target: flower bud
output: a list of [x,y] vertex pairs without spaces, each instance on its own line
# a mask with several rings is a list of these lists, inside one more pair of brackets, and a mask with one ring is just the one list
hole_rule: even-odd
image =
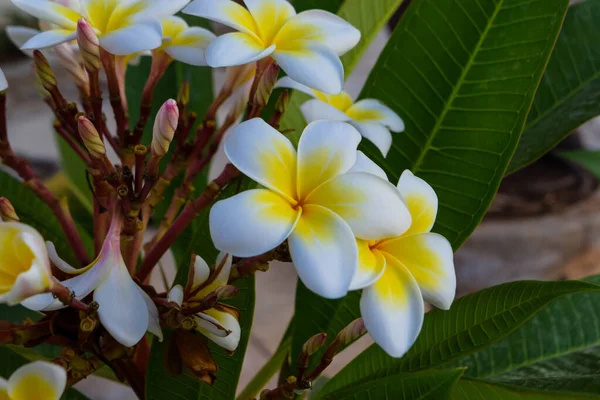
[[358,318],[345,327],[343,330],[339,332],[335,339],[336,342],[339,342],[341,346],[346,346],[359,338],[367,332],[364,322],[362,318]]
[[8,88],[8,83],[2,69],[0,69],[0,92],[3,92],[7,90]]
[[89,82],[88,75],[82,67],[74,50],[67,42],[54,47],[54,51],[58,58],[61,64],[67,71],[73,79],[78,87],[88,90]]
[[268,103],[270,97],[278,77],[279,69],[278,65],[275,62],[267,67],[259,81],[256,92],[254,97],[253,102],[256,106],[263,107]]
[[101,65],[99,40],[94,30],[86,20],[82,18],[78,22],[76,35],[78,44],[85,68],[89,71],[95,72],[99,70]]
[[156,117],[153,130],[152,151],[155,156],[162,157],[168,152],[170,144],[174,137],[174,135],[178,125],[179,111],[177,104],[175,100],[170,99],[163,104]]
[[7,222],[11,221],[18,222],[19,218],[13,206],[8,199],[4,197],[0,197],[0,221],[4,221]]
[[320,333],[313,336],[304,344],[302,348],[302,352],[309,356],[310,356],[317,352],[325,343],[328,335],[324,333]]
[[184,106],[184,107],[188,105],[190,97],[190,86],[189,81],[185,81],[181,86],[178,96],[178,102]]
[[57,83],[54,73],[48,61],[41,51],[35,50],[33,53],[35,69],[37,77],[43,88],[50,92],[56,89]]
[[16,305],[31,296],[48,291],[52,287],[53,283],[48,255],[45,242],[41,235],[33,227],[17,222],[5,222],[0,224],[0,269],[0,304]]
[[279,97],[276,103],[275,108],[276,111],[281,114],[284,114],[286,110],[289,103],[290,98],[290,94],[288,90],[284,90]]
[[102,159],[106,154],[106,150],[103,142],[98,132],[92,122],[87,119],[86,117],[80,116],[78,120],[78,130],[83,142],[91,157],[97,159]]

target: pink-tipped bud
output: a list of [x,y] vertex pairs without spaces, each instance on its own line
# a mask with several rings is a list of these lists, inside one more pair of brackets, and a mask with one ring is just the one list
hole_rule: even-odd
[[335,341],[340,343],[341,346],[346,346],[359,338],[367,332],[364,322],[362,318],[358,318],[345,327],[342,331],[340,331],[336,337]]
[[76,36],[85,67],[89,71],[94,72],[99,70],[101,65],[100,54],[100,47],[99,40],[93,28],[84,18],[78,20]]
[[8,199],[4,197],[0,197],[0,221],[18,221],[20,220],[12,204]]
[[103,142],[98,132],[92,122],[85,117],[81,116],[78,120],[78,130],[83,142],[91,157],[97,159],[102,159],[106,154],[106,150]]
[[179,111],[176,100],[170,99],[165,102],[159,110],[155,120],[153,132],[153,138],[151,147],[154,155],[158,157],[163,157],[168,152],[170,144],[174,137],[174,135],[178,125],[179,115]]
[[327,337],[327,333],[320,333],[313,336],[304,344],[302,348],[302,352],[309,356],[313,355],[315,353],[323,346],[326,341]]
[[268,102],[275,85],[278,76],[279,70],[278,64],[274,62],[267,67],[260,79],[253,101],[255,105],[262,107],[266,106]]
[[78,58],[70,44],[64,43],[54,47],[54,51],[57,56],[60,63],[64,67],[74,80],[76,84],[79,88],[83,88],[87,91],[88,90],[89,82],[88,76],[78,60]]
[[39,50],[35,50],[33,54],[35,69],[38,82],[43,86],[43,88],[50,92],[56,89],[57,83],[54,73],[46,57]]

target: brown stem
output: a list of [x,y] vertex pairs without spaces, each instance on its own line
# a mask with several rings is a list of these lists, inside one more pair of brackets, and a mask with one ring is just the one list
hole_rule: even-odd
[[238,280],[255,273],[258,271],[267,271],[269,262],[276,259],[276,255],[277,249],[268,252],[261,255],[245,259],[237,263],[232,267],[231,272],[229,279],[229,283],[232,283]]
[[93,163],[92,162],[88,155],[84,151],[80,146],[77,141],[75,141],[71,135],[66,131],[58,120],[54,125],[55,130],[67,143],[82,160],[89,166]]
[[147,148],[143,145],[136,145],[134,149],[135,159],[135,193],[139,193],[142,189],[143,180],[145,163],[147,152]]
[[128,118],[124,109],[121,95],[122,91],[121,84],[117,74],[115,56],[109,53],[105,50],[101,48],[100,51],[100,58],[107,77],[108,87],[110,98],[110,102],[113,109],[115,119],[117,128],[117,134],[120,140],[121,145],[124,147],[128,124]]
[[94,235],[94,243],[95,255],[99,254],[109,227],[110,221],[110,214],[107,209],[110,201],[110,185],[105,181],[101,172],[97,168],[90,171],[92,177],[95,191],[94,202],[94,213],[93,217]]
[[93,311],[94,307],[85,303],[84,303],[76,298],[74,293],[66,287],[56,281],[51,289],[51,293],[60,301],[65,305],[73,308],[80,311],[88,312]]
[[201,195],[195,200],[188,203],[171,227],[149,252],[146,256],[141,265],[137,275],[141,282],[146,281],[155,265],[179,236],[199,213],[213,202],[221,192],[227,184],[231,182],[240,173],[232,164],[228,164],[223,172],[214,181],[210,182]]

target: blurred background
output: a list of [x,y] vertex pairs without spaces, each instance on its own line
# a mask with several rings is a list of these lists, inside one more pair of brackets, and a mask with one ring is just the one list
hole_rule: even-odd
[[[499,192],[483,222],[458,252],[455,259],[458,278],[458,296],[507,281],[530,279],[548,280],[573,279],[600,273],[600,202],[599,181],[593,173],[561,156],[562,152],[581,149],[600,150],[600,118],[588,122],[573,133],[550,153],[532,165],[504,179]],[[10,86],[8,109],[9,136],[16,152],[27,156],[42,177],[52,179],[60,168],[55,138],[50,127],[53,119],[51,112],[38,95],[33,84],[32,62],[10,43],[3,30],[6,25],[27,25],[35,27],[35,22],[19,12],[8,0],[0,0],[0,67],[5,73]],[[292,265],[278,263],[272,264],[269,272],[257,274],[257,300],[253,330],[240,383],[241,388],[274,352],[293,312],[296,277]],[[91,377],[78,384],[78,388],[93,399],[134,399],[133,393],[121,385],[101,378]],[[356,97],[389,36],[389,27],[385,27],[347,83],[347,90]],[[329,375],[334,373],[371,342],[364,338],[339,356],[328,370]],[[56,68],[59,84],[66,98],[77,99],[77,91],[65,72]],[[167,259],[165,265],[174,265]],[[168,274],[175,275],[172,267]]]

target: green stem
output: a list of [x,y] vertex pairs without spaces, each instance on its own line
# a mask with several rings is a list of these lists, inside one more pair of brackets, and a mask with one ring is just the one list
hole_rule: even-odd
[[280,345],[275,353],[247,385],[237,398],[237,400],[246,400],[255,398],[268,383],[271,378],[280,370],[283,363],[291,350],[291,336],[285,339]]

